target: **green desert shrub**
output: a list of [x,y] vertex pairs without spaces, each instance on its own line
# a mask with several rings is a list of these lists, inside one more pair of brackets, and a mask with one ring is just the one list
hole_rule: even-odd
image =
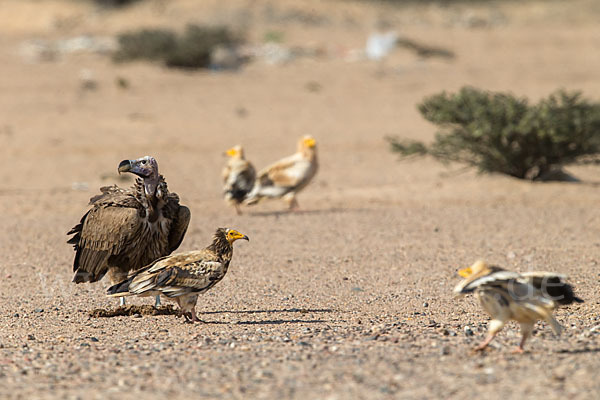
[[143,29],[138,31],[123,33],[118,36],[118,41],[119,47],[113,56],[114,61],[150,60],[164,60],[167,55],[170,54],[177,45],[177,37],[175,33],[169,30],[157,29]]
[[442,93],[427,98],[417,106],[423,117],[442,129],[436,134],[434,142],[428,145],[421,142],[393,137],[388,138],[392,149],[403,157],[426,154],[444,162],[458,162],[472,166],[483,172],[498,172],[518,178],[535,180],[549,178],[564,165],[592,159],[600,153],[600,104],[590,102],[582,98],[579,92],[558,91],[533,105],[523,98],[517,98],[510,94],[489,92],[466,86],[455,94]]
[[209,68],[213,50],[218,46],[231,47],[241,42],[240,38],[224,27],[209,27],[191,24],[186,27],[184,33],[179,35],[173,31],[162,29],[147,29],[119,34],[118,39],[119,47],[112,57],[116,61],[127,61],[138,60],[159,61],[170,67],[189,68]]
[[230,47],[239,42],[238,38],[225,27],[208,27],[196,25],[188,25],[183,35],[177,39],[177,44],[167,56],[165,60],[166,65],[171,67],[192,68],[207,67],[210,63],[210,59],[213,49],[219,46]]

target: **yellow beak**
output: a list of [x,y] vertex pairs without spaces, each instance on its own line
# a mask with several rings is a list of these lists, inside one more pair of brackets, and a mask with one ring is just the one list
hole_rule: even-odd
[[237,154],[237,150],[233,148],[229,149],[224,153],[228,156],[233,157],[235,157]]
[[313,138],[308,138],[304,140],[304,142],[305,146],[311,148],[315,146],[316,144],[316,140]]

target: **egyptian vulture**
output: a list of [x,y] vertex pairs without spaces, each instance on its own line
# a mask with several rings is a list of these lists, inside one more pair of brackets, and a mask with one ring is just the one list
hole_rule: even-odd
[[226,202],[234,206],[238,215],[241,215],[240,205],[246,197],[253,187],[256,176],[256,172],[252,164],[245,159],[243,148],[239,144],[226,151],[226,154],[229,158],[227,163],[222,172],[224,197]]
[[556,335],[560,334],[562,327],[552,315],[554,309],[561,305],[566,305],[576,302],[580,303],[584,301],[575,296],[572,287],[566,283],[566,275],[549,272],[535,272],[519,273],[508,271],[496,266],[488,266],[484,261],[478,261],[470,267],[460,270],[459,274],[465,279],[454,288],[454,295],[459,296],[473,292],[480,302],[485,311],[491,316],[487,338],[475,349],[480,351],[485,349],[503,327],[508,320],[515,320],[520,324],[522,339],[515,352],[522,353],[525,342],[530,335],[537,320],[542,320],[547,322]]
[[298,208],[298,203],[296,199],[296,194],[304,188],[310,182],[317,172],[318,167],[316,143],[315,139],[310,136],[305,136],[300,139],[297,152],[274,163],[259,172],[255,182],[254,187],[247,197],[245,203],[249,205],[255,204],[264,198],[282,198],[288,205],[289,209],[294,209]]
[[[180,204],[178,194],[168,192],[167,184],[163,176],[159,175],[157,161],[152,157],[147,156],[134,160],[123,160],[118,167],[119,173],[130,172],[139,177],[131,189],[122,189],[115,185],[101,188],[101,194],[90,199],[91,209],[85,213],[80,222],[67,233],[72,236],[67,242],[73,244],[76,253],[73,265],[74,275],[73,282],[78,283],[99,281],[108,272],[110,280],[113,285],[127,278],[129,272],[145,266],[156,259],[168,255],[180,246],[187,229],[190,218],[190,212],[188,208]],[[156,305],[160,305],[160,297],[156,297]],[[122,297],[119,304],[124,305],[126,301]]]
[[212,243],[203,250],[185,252],[164,257],[154,261],[142,269],[131,273],[129,278],[109,288],[107,292],[107,296],[128,296],[135,295],[139,296],[162,295],[175,300],[179,306],[186,320],[191,322],[200,321],[196,314],[195,308],[199,294],[208,291],[226,275],[233,253],[233,242],[239,239],[250,240],[247,236],[233,229],[219,228],[214,234]]

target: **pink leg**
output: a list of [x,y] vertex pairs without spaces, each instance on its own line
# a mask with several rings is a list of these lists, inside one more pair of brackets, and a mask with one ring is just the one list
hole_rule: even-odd
[[475,351],[483,351],[495,337],[496,335],[496,333],[490,333],[486,338],[480,345],[475,348]]
[[203,322],[198,318],[196,313],[195,308],[192,308],[191,313],[191,322]]
[[298,211],[300,207],[299,208],[299,204],[297,201],[295,197],[290,201],[289,206],[289,210],[294,211]]
[[533,329],[533,324],[521,323],[521,329],[522,337],[519,346],[515,348],[512,352],[516,354],[523,354],[524,352],[524,345],[527,339],[530,335]]

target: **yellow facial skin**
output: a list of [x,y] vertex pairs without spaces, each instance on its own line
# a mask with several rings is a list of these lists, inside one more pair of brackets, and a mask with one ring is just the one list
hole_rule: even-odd
[[472,271],[471,267],[467,267],[458,271],[458,273],[461,277],[466,278],[467,278],[472,275]]
[[227,233],[227,240],[231,243],[239,239],[243,239],[249,241],[249,238],[245,235],[235,230],[229,230]]
[[231,148],[226,151],[226,155],[230,157],[236,157],[238,154],[238,152],[236,148]]
[[310,137],[311,138],[305,138],[304,140],[304,144],[305,146],[310,148],[315,147],[316,143],[316,140],[314,138]]

